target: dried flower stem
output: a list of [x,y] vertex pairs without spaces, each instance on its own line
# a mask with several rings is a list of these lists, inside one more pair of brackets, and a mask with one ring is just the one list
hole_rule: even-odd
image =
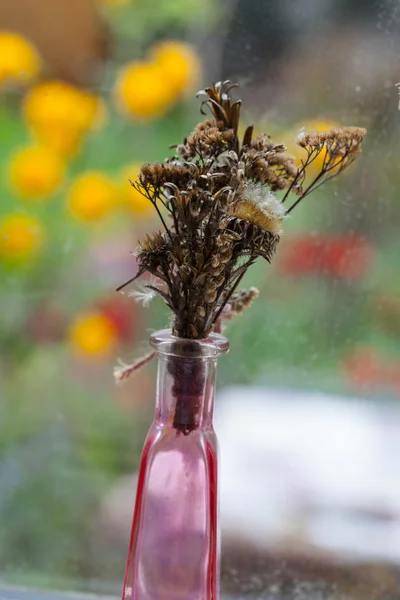
[[140,369],[145,365],[151,361],[155,357],[157,353],[155,351],[149,353],[132,364],[130,365],[125,365],[114,368],[114,376],[117,383],[119,383],[129,378],[132,374]]

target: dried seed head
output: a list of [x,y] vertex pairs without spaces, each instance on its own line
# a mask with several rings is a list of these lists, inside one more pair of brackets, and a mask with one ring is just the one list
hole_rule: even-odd
[[300,131],[296,139],[296,143],[303,148],[309,146],[313,148],[322,148],[324,145],[328,147],[352,147],[354,148],[360,145],[366,133],[366,129],[357,127],[347,127],[335,128],[331,130],[323,132],[312,131],[310,132]]
[[285,216],[285,210],[284,206],[274,193],[261,184],[254,184],[250,183],[247,187],[243,200],[239,201],[234,211],[233,215],[238,218],[253,224],[263,230],[279,234],[281,233],[280,223]]
[[161,248],[164,244],[164,238],[162,232],[157,232],[151,235],[147,234],[145,239],[141,243],[140,248],[140,252],[148,252],[156,250]]
[[244,309],[252,305],[253,300],[259,296],[259,291],[256,287],[252,287],[248,290],[242,290],[235,294],[231,299],[229,303],[231,311],[236,314],[241,314],[244,310]]

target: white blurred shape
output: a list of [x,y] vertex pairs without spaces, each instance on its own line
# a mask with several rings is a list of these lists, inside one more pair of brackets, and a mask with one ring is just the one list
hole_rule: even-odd
[[400,561],[400,469],[392,455],[400,456],[400,412],[394,409],[385,426],[386,406],[355,399],[260,388],[233,388],[222,391],[217,399],[216,426],[221,451],[221,510],[223,529],[226,535],[266,548],[291,540],[331,552],[342,552],[349,558],[366,559],[377,557]]

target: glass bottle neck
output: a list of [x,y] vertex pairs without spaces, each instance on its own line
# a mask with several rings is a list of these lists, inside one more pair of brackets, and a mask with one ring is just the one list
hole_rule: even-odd
[[159,353],[155,422],[160,426],[173,428],[186,435],[197,429],[206,429],[212,427],[217,357],[188,357]]

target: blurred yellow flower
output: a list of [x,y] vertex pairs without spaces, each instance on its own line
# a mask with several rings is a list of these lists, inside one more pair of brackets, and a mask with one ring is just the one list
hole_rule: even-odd
[[106,118],[106,109],[103,100],[90,92],[81,90],[67,83],[59,81],[47,81],[34,86],[25,97],[23,105],[24,118],[33,131],[38,140],[47,145],[63,156],[73,156],[79,148],[85,134],[90,129],[96,129],[103,125]]
[[49,126],[43,126],[34,130],[35,137],[39,143],[43,144],[49,147],[63,159],[68,159],[75,156],[83,143],[85,131],[68,128],[68,126],[61,126],[61,125],[56,128]]
[[61,184],[65,171],[65,166],[63,161],[53,152],[45,146],[30,146],[22,149],[16,152],[9,163],[9,174],[10,182],[15,192],[27,199],[43,199],[55,192]]
[[43,226],[39,220],[32,216],[24,213],[12,213],[3,217],[0,222],[0,257],[9,261],[21,263],[36,255],[41,249],[44,243],[45,235]]
[[126,208],[136,216],[145,218],[154,215],[154,208],[150,201],[146,198],[131,185],[130,181],[134,182],[138,179],[138,175],[140,171],[140,164],[135,164],[130,167],[125,167],[122,171],[119,181],[121,182],[120,187],[120,196],[122,207]]
[[170,106],[176,97],[176,91],[163,70],[158,64],[151,62],[131,62],[123,67],[118,74],[114,90],[116,101],[119,108],[128,115],[141,119],[149,119],[157,117],[164,113]]
[[69,330],[69,339],[74,350],[79,354],[89,356],[97,356],[109,353],[115,345],[117,340],[117,332],[114,324],[107,316],[97,310],[79,315],[72,324]]
[[169,84],[178,95],[191,88],[197,83],[200,77],[201,65],[199,58],[193,46],[187,43],[171,40],[159,43],[152,49],[152,57],[157,65],[160,67]]
[[132,1],[130,0],[99,0],[100,3],[108,6],[115,7],[123,6],[128,4]]
[[71,214],[75,219],[84,222],[92,222],[100,220],[108,214],[112,209],[117,207],[118,203],[118,189],[111,179],[99,171],[89,171],[77,177],[70,188],[67,197],[68,207]]
[[41,68],[41,60],[39,55],[33,45],[27,40],[21,36],[13,32],[7,31],[0,31],[0,85],[9,82],[28,82],[35,78],[39,73]]

